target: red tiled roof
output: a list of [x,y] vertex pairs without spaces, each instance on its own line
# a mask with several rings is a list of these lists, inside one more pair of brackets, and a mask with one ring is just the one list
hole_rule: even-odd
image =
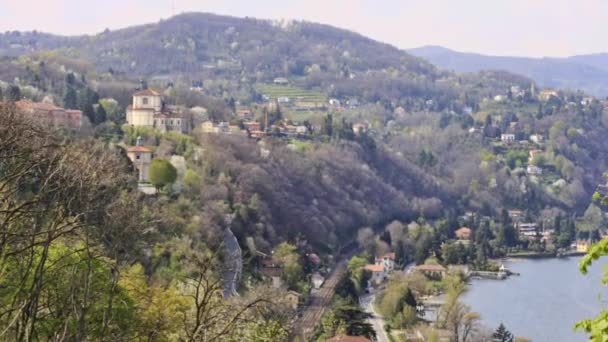
[[471,235],[471,229],[467,227],[462,227],[454,232],[458,239],[469,239]]
[[151,150],[145,147],[141,146],[130,146],[132,147],[128,147],[127,150],[129,152],[138,152],[147,153],[151,153]]
[[144,89],[146,90],[139,91],[132,95],[135,96],[160,96],[160,93],[154,90],[150,89]]
[[382,272],[384,271],[384,267],[383,265],[373,264],[369,264],[365,266],[364,269],[371,272]]
[[362,336],[354,336],[342,335],[338,335],[326,341],[327,342],[370,342],[372,341],[367,338]]

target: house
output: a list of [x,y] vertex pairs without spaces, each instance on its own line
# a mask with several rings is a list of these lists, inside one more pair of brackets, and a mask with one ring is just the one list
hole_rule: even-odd
[[138,171],[138,182],[148,182],[149,178],[149,167],[151,163],[152,159],[152,151],[146,147],[140,146],[141,139],[142,138],[138,137],[138,142],[137,146],[127,147],[127,156],[131,161],[133,165]]
[[175,131],[181,133],[187,133],[189,129],[188,121],[179,114],[170,111],[163,101],[160,93],[151,89],[146,89],[133,94],[132,104],[127,107],[126,114],[127,123],[133,126],[144,127],[152,127],[162,131]]
[[497,102],[501,102],[505,100],[506,98],[506,96],[502,95],[497,95],[495,96],[494,97],[494,101]]
[[209,133],[218,134],[229,134],[231,133],[231,129],[235,129],[236,131],[240,131],[240,127],[236,126],[231,127],[228,122],[213,123],[212,121],[206,121],[201,124],[201,132],[206,133],[211,134]]
[[595,99],[596,98],[590,97],[584,97],[581,101],[581,105],[586,106],[591,105]]
[[204,133],[217,133],[215,124],[211,121],[206,121],[201,124],[201,131]]
[[243,125],[247,131],[251,132],[254,131],[260,131],[261,127],[261,125],[259,122],[253,121],[247,121],[243,123]]
[[523,211],[519,210],[509,210],[508,213],[509,218],[514,219],[519,219],[523,217],[524,215]]
[[360,122],[358,123],[353,124],[352,128],[354,133],[357,134],[365,133],[366,132],[368,127],[367,124]]
[[325,280],[325,279],[320,273],[316,272],[311,276],[311,282],[313,286],[314,289],[320,289],[323,284]]
[[370,282],[373,284],[378,285],[382,283],[386,278],[386,273],[383,265],[373,264],[369,264],[364,267],[364,270],[371,272],[371,277]]
[[282,77],[278,77],[273,80],[273,82],[274,84],[279,85],[285,85],[289,84],[289,80],[286,78]]
[[271,280],[272,287],[275,288],[281,288],[282,286],[282,281],[283,269],[279,266],[274,265],[272,266],[263,266],[261,269],[261,273],[267,278]]
[[335,107],[339,107],[341,104],[340,100],[333,98],[328,100],[330,105]]
[[375,258],[375,264],[378,265],[382,265],[386,274],[391,273],[395,268],[395,257],[396,257],[395,253],[387,253],[383,255]]
[[542,168],[539,167],[534,165],[528,165],[526,170],[528,174],[533,175],[541,175],[542,173]]
[[516,226],[519,232],[520,237],[524,238],[528,238],[528,239],[537,237],[537,224],[535,223],[518,223]]
[[588,240],[577,240],[576,243],[576,250],[577,252],[586,253],[591,245],[592,243]]
[[398,117],[402,117],[406,115],[407,113],[407,112],[402,106],[398,106],[400,107],[395,108],[393,112]]
[[248,109],[240,109],[242,110],[237,110],[235,114],[239,118],[248,120],[252,118],[253,117],[253,113]]
[[288,103],[290,102],[290,98],[285,96],[281,96],[283,97],[278,97],[277,100],[278,103]]
[[288,291],[286,295],[285,294],[285,299],[293,310],[297,310],[298,307],[302,296],[298,292],[292,291]]
[[515,141],[515,135],[510,133],[505,133],[507,134],[501,134],[501,141],[507,143],[511,143]]
[[34,118],[38,121],[42,122],[50,126],[74,129],[80,129],[85,121],[86,119],[83,115],[82,111],[78,110],[65,109],[54,105],[52,101],[46,102],[34,102],[27,100],[20,100],[15,103],[17,110],[23,114],[28,115]]
[[427,276],[427,277],[436,278],[441,278],[446,274],[447,270],[444,266],[437,264],[425,264],[423,265],[418,265],[414,267],[414,271],[419,272]]
[[300,135],[303,135],[308,134],[308,128],[306,126],[302,125],[298,125],[297,127],[296,125],[296,133]]
[[325,341],[328,342],[371,342],[371,340],[365,337],[361,336],[340,335],[337,335]]
[[254,131],[249,131],[250,137],[253,138],[257,139],[262,138],[267,135],[266,134],[266,133],[262,131],[258,130],[252,130]]
[[559,94],[557,90],[548,88],[547,89],[543,89],[539,94],[539,100],[543,101],[547,101],[552,97],[559,97]]
[[530,141],[531,141],[537,144],[539,144],[543,142],[543,136],[539,134],[533,134],[529,136]]
[[455,231],[455,234],[458,240],[470,240],[472,232],[470,228],[466,227],[462,227]]

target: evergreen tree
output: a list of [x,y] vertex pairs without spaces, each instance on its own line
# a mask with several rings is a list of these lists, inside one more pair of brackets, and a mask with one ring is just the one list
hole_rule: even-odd
[[514,340],[513,335],[507,330],[505,326],[501,323],[497,329],[493,334],[492,336],[493,338],[493,342],[513,342]]
[[68,109],[77,109],[78,107],[78,103],[77,94],[74,88],[70,86],[66,90],[63,100],[63,106]]
[[1,87],[0,88],[0,101],[3,101],[4,100],[3,91]]
[[92,105],[88,105],[83,109],[83,113],[89,120],[89,121],[92,125],[96,125],[96,113],[94,108]]
[[322,133],[323,134],[331,137],[333,134],[333,115],[330,113],[328,113],[324,119]]
[[100,124],[106,121],[107,119],[107,114],[103,106],[101,105],[97,105],[96,107],[95,120],[95,124]]
[[74,86],[75,84],[76,79],[74,74],[71,72],[67,74],[66,77],[65,81],[68,88]]
[[21,92],[19,86],[15,85],[12,85],[8,87],[6,96],[6,100],[10,102],[15,102],[20,100],[21,98]]

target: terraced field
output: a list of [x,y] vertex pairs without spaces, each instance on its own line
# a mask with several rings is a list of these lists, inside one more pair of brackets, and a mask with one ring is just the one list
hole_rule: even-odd
[[326,96],[319,92],[311,91],[301,88],[293,86],[287,86],[264,84],[256,86],[256,91],[267,96],[273,100],[282,97],[289,97],[291,103],[297,102],[308,103],[325,104],[328,100]]

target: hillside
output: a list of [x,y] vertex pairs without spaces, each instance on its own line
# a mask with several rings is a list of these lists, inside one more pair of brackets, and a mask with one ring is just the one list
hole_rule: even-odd
[[407,50],[411,54],[425,59],[443,69],[459,72],[474,72],[482,70],[504,70],[529,77],[535,80],[539,85],[564,89],[581,90],[597,96],[608,96],[608,57],[604,54],[574,56],[567,58],[535,58],[492,56],[473,53],[460,52],[437,46],[426,46]]

